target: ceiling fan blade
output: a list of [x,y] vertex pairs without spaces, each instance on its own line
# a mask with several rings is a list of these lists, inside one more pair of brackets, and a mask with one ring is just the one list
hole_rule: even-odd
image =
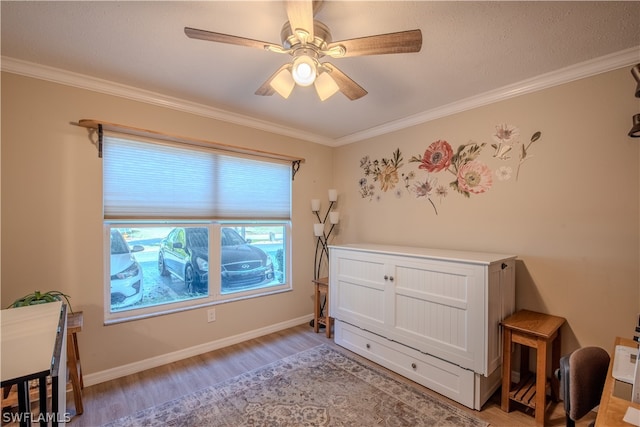
[[340,91],[351,100],[355,100],[365,96],[368,92],[336,67],[326,61],[322,65],[334,80],[338,86]]
[[277,70],[257,89],[255,93],[256,95],[265,96],[270,96],[277,92],[275,90],[271,85],[271,83],[280,73],[280,72],[291,67],[291,63],[286,63]]
[[319,11],[323,8],[325,0],[313,0],[313,16],[315,17]]
[[241,37],[198,29],[186,27],[184,29],[185,34],[190,38],[216,42],[256,48],[269,50],[279,52],[285,52],[280,45],[262,41]]
[[[287,10],[287,14],[293,34],[297,35],[299,40],[303,43],[314,41],[314,24],[313,20],[314,12],[314,3],[310,0],[287,0],[286,4]],[[305,37],[301,37],[300,29],[309,34]]]
[[[405,53],[420,52],[422,44],[422,37],[421,30],[417,29],[393,33],[383,34],[333,42],[329,44],[323,53],[333,57],[343,57],[386,54]],[[344,47],[346,53],[340,54],[340,46]]]

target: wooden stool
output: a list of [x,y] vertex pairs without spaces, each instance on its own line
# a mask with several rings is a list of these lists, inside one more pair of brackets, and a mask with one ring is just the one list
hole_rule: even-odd
[[[328,278],[326,277],[317,280],[313,280],[315,287],[315,296],[314,319],[314,331],[318,334],[320,325],[325,325],[326,337],[331,339],[331,319],[329,315],[329,301],[328,282]],[[325,308],[323,317],[320,316],[321,310],[322,299],[321,297],[323,293],[325,296]]]
[[[560,336],[560,328],[565,322],[564,318],[526,310],[521,310],[502,321],[503,331],[503,367],[501,409],[509,413],[511,400],[521,403],[535,410],[535,420],[537,426],[544,426],[546,408],[547,366],[547,345],[552,344],[551,369],[552,373],[559,367],[561,341]],[[536,349],[536,373],[535,377],[528,372],[529,358],[529,348],[521,348],[520,382],[515,388],[511,387],[511,375],[512,343]],[[551,396],[554,401],[558,400],[559,381],[552,374],[550,384]]]
[[83,324],[83,311],[68,313],[67,318],[67,366],[69,374],[69,378],[74,396],[75,410],[78,415],[83,414],[82,391],[84,387],[77,338],[76,334],[82,330]]

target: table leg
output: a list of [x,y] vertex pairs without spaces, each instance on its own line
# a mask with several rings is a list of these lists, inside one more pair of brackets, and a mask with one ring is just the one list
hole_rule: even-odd
[[55,421],[51,424],[54,426],[58,426],[58,415],[60,403],[59,400],[59,392],[58,394],[59,386],[59,376],[53,376],[52,379],[52,408],[51,413],[55,417]]
[[20,427],[26,427],[31,425],[30,418],[30,405],[29,386],[28,381],[22,381],[17,383],[18,403],[18,408],[20,419]]
[[[47,414],[47,377],[41,377],[38,379],[39,383],[39,398],[40,414]],[[46,427],[48,424],[47,420],[42,416],[40,418],[40,423],[41,427]]]
[[82,370],[80,360],[80,355],[78,346],[78,342],[76,332],[72,333],[72,334],[74,346],[74,353],[76,357],[76,359],[78,363],[79,379],[80,387],[82,389],[84,388]]
[[331,338],[331,321],[329,313],[329,293],[327,288],[325,296],[325,322],[326,336],[327,338]]
[[318,322],[320,314],[320,293],[319,286],[317,283],[313,285],[315,290],[314,293],[314,332],[317,333],[319,332],[319,322]]
[[502,382],[501,405],[502,410],[509,413],[510,407],[510,400],[509,396],[511,385],[511,364],[512,354],[511,331],[503,327],[503,351],[502,374]]
[[544,426],[546,407],[546,367],[547,345],[547,341],[543,339],[537,339],[536,358],[536,399],[535,418],[537,426]]
[[72,387],[76,414],[79,415],[83,413],[83,406],[81,390],[82,386],[79,378],[78,371],[77,344],[75,334],[74,333],[67,337],[67,366]]

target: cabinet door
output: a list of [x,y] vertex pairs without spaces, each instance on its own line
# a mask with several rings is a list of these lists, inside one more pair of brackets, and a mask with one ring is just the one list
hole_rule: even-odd
[[500,322],[515,311],[515,259],[508,259],[493,263],[489,266],[488,271],[487,302],[487,327],[488,334],[486,343],[487,347],[487,373],[482,372],[487,375],[502,365],[502,347],[503,345],[502,330]]
[[378,334],[384,335],[386,331],[385,320],[389,306],[384,302],[388,299],[387,295],[391,291],[388,280],[385,281],[385,273],[388,267],[385,257],[370,253],[332,248],[330,252],[330,315],[334,318],[354,325]]
[[486,324],[484,319],[486,266],[452,261],[398,257],[392,257],[394,300],[391,306],[393,311],[388,317],[391,331],[390,339],[399,341],[418,350],[479,373],[486,372],[485,342],[486,336]]

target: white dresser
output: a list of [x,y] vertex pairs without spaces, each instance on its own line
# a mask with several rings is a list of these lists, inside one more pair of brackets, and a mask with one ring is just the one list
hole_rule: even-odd
[[330,313],[335,320],[335,342],[340,345],[458,402],[477,411],[501,384],[502,343],[500,321],[514,312],[515,304],[515,256],[511,255],[366,244],[330,246],[330,271],[329,275]]

